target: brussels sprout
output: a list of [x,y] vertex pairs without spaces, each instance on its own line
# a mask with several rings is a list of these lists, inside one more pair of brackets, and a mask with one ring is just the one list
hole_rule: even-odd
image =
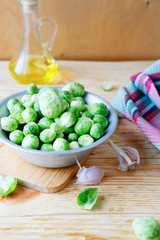
[[3,130],[11,132],[17,129],[18,127],[18,123],[16,119],[9,117],[2,117],[1,120],[1,126]]
[[62,112],[64,108],[63,102],[62,99],[54,88],[51,88],[41,94],[39,97],[39,101],[40,109],[42,113],[45,117],[47,117],[51,119],[58,117]]
[[13,105],[12,106],[10,110],[10,115],[11,117],[16,119],[20,125],[21,124],[25,123],[24,119],[23,121],[22,113],[25,109],[25,108],[21,103],[17,103]]
[[89,133],[91,127],[93,123],[91,119],[89,118],[84,117],[79,119],[78,120],[74,127],[75,132],[79,135],[83,135],[87,133]]
[[75,133],[70,133],[68,136],[68,141],[70,142],[79,140],[78,139],[78,135]]
[[90,113],[94,115],[100,114],[106,116],[107,116],[108,112],[108,110],[105,104],[101,103],[95,103],[91,105],[90,104],[89,111]]
[[56,140],[58,138],[64,138],[64,133],[63,132],[61,133],[57,133],[54,140]]
[[42,144],[41,148],[40,149],[40,150],[45,151],[54,151],[53,146],[53,144]]
[[86,135],[83,135],[78,138],[78,142],[80,145],[80,146],[84,147],[89,145],[93,143],[94,141],[94,139],[88,134],[84,134]]
[[32,109],[34,102],[30,99],[32,99],[32,96],[30,95],[23,95],[22,99],[21,100],[23,104],[26,108],[29,107],[31,107]]
[[45,143],[51,143],[54,139],[56,135],[55,131],[54,131],[50,129],[46,129],[42,131],[39,136],[40,140]]
[[80,148],[79,143],[77,141],[74,141],[70,142],[69,146],[70,144],[70,149],[75,149]]
[[143,218],[138,218],[133,221],[133,227],[136,235],[139,240],[145,240],[149,239],[158,240],[160,239],[160,225],[156,220],[151,217],[141,217]]
[[23,132],[19,130],[14,130],[14,131],[10,133],[9,137],[10,141],[11,141],[16,144],[20,144],[22,141],[24,137]]
[[50,129],[56,132],[56,134],[58,134],[62,133],[64,129],[63,130],[63,126],[57,123],[53,123],[50,125]]
[[22,143],[22,147],[27,148],[33,149],[37,149],[39,146],[39,141],[38,137],[32,134],[28,134],[30,135],[26,135],[23,139]]
[[85,104],[85,111],[89,112],[87,111],[89,111],[89,107],[91,107],[89,105]]
[[32,83],[32,84],[29,85],[27,89],[28,94],[31,95],[38,93],[38,89],[36,85]]
[[25,136],[29,134],[38,135],[39,133],[39,129],[38,125],[34,122],[30,122],[24,126],[23,131],[23,132]]
[[64,133],[70,133],[74,132],[74,131],[73,127],[68,127],[70,128],[65,128]]
[[60,151],[69,150],[69,142],[63,138],[58,138],[54,141],[53,145],[53,149],[56,151]]
[[92,119],[93,117],[93,116],[90,112],[86,111],[82,113],[81,116],[82,117],[86,117]]
[[72,82],[70,83],[69,83],[62,88],[63,91],[68,91],[72,93],[75,97],[82,96],[84,95],[84,86],[76,82]]
[[73,113],[74,115],[75,113],[76,118],[79,118],[80,114],[81,113],[79,109],[75,106],[76,107],[70,107],[68,110],[68,111]]
[[102,137],[104,134],[104,129],[100,123],[97,123],[93,124],[90,130],[90,134],[94,139],[98,139]]
[[61,98],[65,100],[69,103],[73,100],[74,97],[73,94],[68,91],[62,91],[58,94],[60,94]]
[[38,123],[38,124],[40,131],[43,131],[45,129],[49,129],[51,125],[54,121],[46,117],[44,117],[40,119]]
[[80,102],[85,105],[85,102],[83,98],[81,97],[74,97],[73,101],[77,101]]
[[37,119],[37,114],[34,109],[30,108],[26,108],[22,113],[23,120],[27,123],[31,122],[35,122]]
[[65,111],[69,106],[69,104],[66,100],[62,99],[63,105],[63,111]]
[[85,109],[85,104],[79,101],[75,100],[73,100],[70,104],[71,107],[77,107],[80,111],[84,111]]
[[45,87],[41,88],[38,94],[40,95],[49,90],[53,90],[54,91],[58,94],[61,92],[57,91],[59,90],[51,86],[47,87]]
[[106,117],[102,116],[104,115],[98,114],[93,117],[93,122],[96,123],[100,123],[104,129],[106,128],[108,124],[108,119],[107,121]]
[[55,118],[54,121],[60,125],[62,126],[62,124],[59,117],[57,118]]
[[33,103],[38,102],[39,102],[39,94],[34,94],[32,95],[31,96],[31,100]]
[[20,101],[19,100],[15,98],[11,98],[7,103],[7,107],[9,111],[11,110],[12,106],[18,103],[19,105],[20,103]]
[[39,117],[43,117],[43,115],[40,109],[39,102],[35,102],[33,106],[34,110],[36,111],[39,116]]
[[63,126],[66,128],[70,127],[76,123],[76,119],[77,120],[75,115],[71,112],[67,111],[68,112],[64,112],[60,117],[60,120]]

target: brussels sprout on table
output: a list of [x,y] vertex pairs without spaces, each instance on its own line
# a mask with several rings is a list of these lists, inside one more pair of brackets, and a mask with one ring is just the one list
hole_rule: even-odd
[[39,141],[38,137],[32,134],[28,134],[30,135],[26,135],[23,140],[22,143],[22,147],[27,148],[33,149],[37,149],[39,146]]
[[1,120],[1,125],[2,129],[6,131],[11,132],[17,129],[18,127],[18,123],[16,119],[9,117],[2,117]]
[[80,96],[80,97],[84,95],[84,86],[79,83],[75,82],[70,82],[72,83],[69,83],[62,88],[63,91],[68,91],[74,95],[74,97],[76,97]]
[[46,129],[42,131],[39,136],[40,140],[44,143],[51,143],[54,139],[56,135],[56,132],[50,129]]
[[34,122],[29,122],[31,123],[26,124],[23,129],[23,132],[25,136],[29,134],[38,135],[39,133],[39,129],[38,125]]
[[141,217],[143,218],[138,218],[133,221],[133,228],[138,239],[141,240],[148,240],[146,239],[155,240],[160,240],[160,223],[159,223],[154,219],[151,217]]
[[23,132],[19,130],[15,130],[9,134],[9,137],[10,141],[11,141],[16,144],[21,144],[22,140],[23,140],[24,136]]
[[56,151],[60,151],[69,150],[70,148],[69,147],[69,143],[66,139],[62,138],[58,138],[54,141],[53,145],[53,149]]

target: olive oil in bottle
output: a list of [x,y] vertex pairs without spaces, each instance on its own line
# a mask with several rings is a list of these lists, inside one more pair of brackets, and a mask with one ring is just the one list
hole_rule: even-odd
[[16,60],[12,60],[9,65],[9,69],[10,73],[17,81],[18,82],[22,84],[28,84],[32,83],[39,84],[47,84],[54,80],[53,79],[53,78],[57,72],[58,68],[58,65],[55,61],[54,63],[46,56],[43,58],[41,58],[31,57],[25,61],[21,61],[20,59]]
[[[19,48],[16,54],[9,64],[9,69],[10,73],[19,83],[26,84],[32,83],[39,84],[43,84],[54,83],[54,79],[53,78],[57,72],[58,66],[54,58],[52,58],[50,51],[51,51],[56,32],[57,32],[57,25],[55,21],[49,18],[44,18],[40,19],[38,13],[39,4],[39,0],[18,0],[22,11],[23,23],[23,29],[22,40]],[[40,26],[44,24],[50,24],[51,28],[50,35],[49,33],[48,41],[44,43],[40,32]]]

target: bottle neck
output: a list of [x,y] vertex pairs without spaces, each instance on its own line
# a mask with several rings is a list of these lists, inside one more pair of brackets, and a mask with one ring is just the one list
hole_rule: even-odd
[[24,5],[21,1],[21,6],[23,21],[23,37],[25,37],[25,38],[30,36],[34,36],[38,38],[42,38],[40,37],[39,22],[38,6],[37,2],[35,5],[25,4]]

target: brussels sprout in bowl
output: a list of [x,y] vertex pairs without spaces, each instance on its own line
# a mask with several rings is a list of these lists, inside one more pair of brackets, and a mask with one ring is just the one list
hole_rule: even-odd
[[[38,166],[50,168],[57,168],[70,166],[76,164],[76,158],[80,161],[89,155],[94,148],[105,141],[113,134],[117,127],[118,122],[118,118],[116,112],[110,104],[106,101],[100,97],[95,94],[85,91],[84,96],[85,103],[93,106],[90,110],[90,115],[84,111],[81,116],[83,124],[87,119],[89,126],[91,121],[93,121],[92,130],[90,135],[84,133],[83,137],[79,136],[79,142],[76,137],[77,133],[79,134],[79,123],[74,125],[74,129],[76,134],[71,134],[73,127],[68,122],[71,117],[74,124],[75,119],[71,116],[78,113],[74,113],[75,105],[82,104],[84,105],[81,100],[81,92],[79,91],[79,97],[74,96],[72,102],[77,104],[71,104],[70,107],[66,105],[65,115],[63,112],[64,111],[63,106],[61,102],[59,102],[60,109],[62,113],[61,117],[54,115],[56,114],[54,111],[49,113],[50,115],[55,117],[55,121],[54,125],[52,121],[46,121],[47,116],[46,109],[42,109],[43,113],[42,120],[36,124],[43,129],[40,130],[45,132],[40,136],[43,141],[43,146],[40,147],[41,150],[23,147],[9,140],[9,132],[2,130],[2,126],[0,124],[0,140],[6,144],[14,148],[22,158],[31,163]],[[24,129],[24,138],[30,138],[33,140],[32,132],[34,132],[36,125],[32,123],[36,117],[35,111],[37,114],[42,114],[38,106],[36,106],[36,109],[32,106],[36,111],[31,110],[28,106],[28,102],[26,109],[27,109],[23,114],[27,124],[27,136]],[[8,101],[13,98],[21,101],[22,97],[27,93],[27,91],[23,91],[10,96],[0,102],[0,118],[9,116],[9,112],[7,106]],[[50,138],[54,138],[55,143],[55,147],[57,150],[57,143],[61,142],[64,146],[57,151],[52,149],[50,141],[48,139],[46,140],[48,134],[47,131],[44,131],[46,128],[50,128],[52,133],[56,129],[61,130],[58,134],[51,134]],[[108,127],[103,130],[100,125],[101,122],[103,122],[103,117],[96,106],[97,103],[102,103],[107,106],[108,113],[103,108],[104,115],[108,114],[107,120],[103,125]],[[73,142],[68,142],[63,141],[63,133],[58,125],[61,118],[64,123],[64,128],[65,126],[64,134],[68,133],[69,138],[66,140]],[[16,127],[13,122],[14,122],[12,116],[9,117],[12,119],[10,128],[16,131]],[[15,100],[9,101],[9,108],[11,108],[13,104],[18,104]],[[96,140],[95,131],[101,131],[99,136],[103,136]],[[20,118],[21,115],[19,113],[17,121],[23,125],[23,119]],[[46,101],[46,98],[41,97],[40,103]],[[24,112],[23,111],[21,106],[17,108],[19,112]],[[61,92],[62,87],[54,87]],[[39,91],[41,92],[45,92],[45,88],[44,88]],[[36,93],[31,97],[36,99]],[[96,113],[98,117],[94,117],[92,114]],[[17,132],[11,136],[15,138]],[[92,142],[92,137],[94,137],[96,141]],[[84,145],[79,147],[82,141]],[[56,91],[51,90],[53,95]],[[28,129],[28,125],[33,127]],[[65,150],[69,147],[70,145],[70,150]],[[26,147],[25,141],[22,141]],[[45,127],[50,125],[51,127]],[[38,147],[38,140],[37,145]]]

